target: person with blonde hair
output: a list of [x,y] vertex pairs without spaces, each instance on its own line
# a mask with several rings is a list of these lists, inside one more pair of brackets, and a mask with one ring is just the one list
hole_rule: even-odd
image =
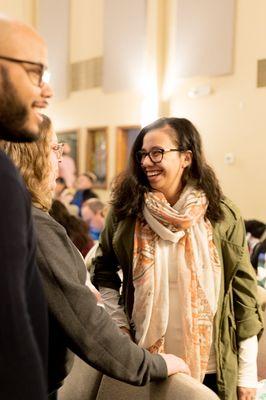
[[0,146],[9,156],[20,170],[32,197],[33,207],[33,213],[37,236],[37,263],[40,270],[49,308],[49,332],[50,336],[49,345],[49,370],[48,379],[50,396],[58,389],[69,372],[73,355],[71,351],[95,368],[112,377],[136,385],[143,385],[151,380],[165,378],[169,375],[178,372],[190,373],[184,362],[177,357],[169,354],[153,355],[134,344],[126,335],[122,334],[103,308],[97,306],[96,299],[89,289],[85,284],[86,278],[86,270],[84,262],[80,254],[68,236],[64,228],[54,220],[48,213],[52,200],[52,196],[58,171],[58,163],[62,155],[62,145],[58,142],[48,117],[43,116],[43,122],[39,140],[35,143],[13,143],[1,142]]

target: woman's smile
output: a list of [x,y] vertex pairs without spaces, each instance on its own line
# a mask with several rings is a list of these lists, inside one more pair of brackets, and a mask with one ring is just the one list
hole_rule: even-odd
[[148,179],[150,181],[158,180],[157,178],[159,177],[160,178],[162,174],[162,170],[157,169],[151,170],[147,170],[146,168],[145,172]]

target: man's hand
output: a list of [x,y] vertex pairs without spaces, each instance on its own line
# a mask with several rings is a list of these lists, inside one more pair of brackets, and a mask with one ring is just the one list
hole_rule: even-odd
[[161,353],[160,354],[164,359],[167,365],[168,375],[168,376],[181,372],[186,374],[191,375],[190,369],[183,359],[171,354],[167,354]]
[[239,387],[237,388],[238,400],[255,400],[256,396],[256,390],[255,388],[251,388]]

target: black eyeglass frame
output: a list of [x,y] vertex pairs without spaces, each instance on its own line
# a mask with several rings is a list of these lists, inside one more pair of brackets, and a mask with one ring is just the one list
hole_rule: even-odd
[[[136,159],[139,164],[142,164],[147,155],[148,156],[152,163],[156,164],[160,163],[163,159],[165,153],[171,152],[174,151],[183,152],[185,151],[182,147],[178,147],[180,148],[170,149],[154,148],[148,152],[141,150],[140,150],[136,152]],[[153,152],[157,152],[161,153],[161,159],[158,161],[154,161],[152,158],[151,153]]]
[[38,85],[39,86],[41,86],[42,81],[43,83],[43,77],[46,70],[47,72],[47,68],[44,64],[36,62],[23,60],[10,57],[0,55],[0,59],[12,62],[19,63],[23,64],[23,63],[27,64],[34,65],[41,67],[41,71],[39,80]]

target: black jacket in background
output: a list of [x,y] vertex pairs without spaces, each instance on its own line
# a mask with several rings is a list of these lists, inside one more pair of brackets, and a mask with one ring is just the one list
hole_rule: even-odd
[[4,153],[0,151],[0,400],[42,400],[47,399],[46,379],[48,326],[46,305],[37,267],[35,261],[35,240],[31,212],[31,203],[29,195],[21,178],[10,160]]

